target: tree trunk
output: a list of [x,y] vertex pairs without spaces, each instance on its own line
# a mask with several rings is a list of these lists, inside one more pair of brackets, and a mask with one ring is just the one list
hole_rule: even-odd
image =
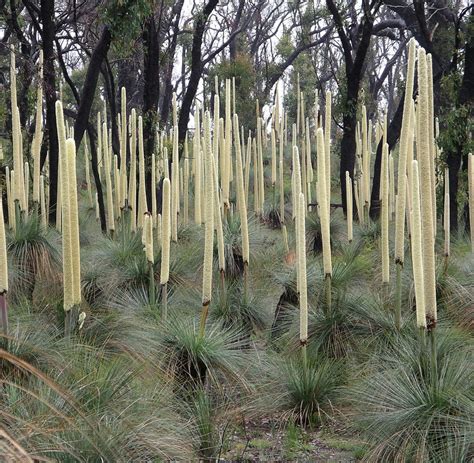
[[115,94],[116,95],[114,77],[112,71],[106,57],[105,58],[101,70],[104,79],[104,83],[106,94],[106,100],[108,103],[108,107],[110,114],[109,120],[111,125],[112,141],[112,151],[118,158],[118,167],[120,168],[121,159],[120,158],[120,145],[118,128],[117,117],[117,108]]
[[148,206],[148,210],[151,210],[151,199],[153,194],[151,180],[151,158],[154,151],[155,132],[157,121],[157,109],[159,97],[159,49],[158,36],[154,17],[152,16],[146,21],[143,32],[144,62],[144,82],[143,105],[143,132],[145,156],[146,188],[146,193]]
[[[201,47],[206,24],[208,18],[218,3],[218,0],[209,0],[202,12],[198,14],[193,35],[193,39],[191,55],[191,72],[187,88],[183,98],[181,109],[179,115],[178,132],[179,143],[182,148],[186,135],[191,109],[201,76],[202,72],[202,52]],[[180,158],[184,150],[180,149]]]
[[[380,214],[380,187],[381,167],[383,143],[382,139],[377,146],[375,161],[371,195],[370,216],[374,220],[378,218]],[[387,141],[390,151],[395,146],[400,136],[402,123],[404,103],[404,91],[400,97],[400,101],[394,116],[387,128]]]
[[[464,152],[469,140],[469,121],[473,118],[474,102],[474,32],[471,31],[474,24],[474,10],[472,8],[466,29],[467,33],[465,51],[465,58],[463,78],[459,92],[458,105],[458,110],[464,106],[467,110],[461,114],[462,120],[459,121],[459,126],[466,129],[461,131],[461,136],[456,141],[456,149],[447,153],[446,161],[449,168],[450,210],[450,227],[451,231],[457,231],[458,227],[458,201],[457,201],[459,177],[459,171],[461,167],[461,163],[464,155],[463,170],[467,171],[467,152]],[[464,213],[466,226],[466,231],[469,231],[469,215],[467,212],[466,204]]]
[[78,150],[84,134],[88,126],[90,114],[97,85],[98,78],[102,64],[108,52],[111,42],[112,37],[109,29],[106,25],[103,30],[100,38],[91,56],[87,71],[86,77],[84,83],[81,96],[81,103],[79,107],[77,116],[74,127],[74,134],[76,146]]
[[107,231],[105,209],[103,198],[103,195],[101,182],[98,169],[98,163],[96,141],[97,135],[94,130],[91,124],[89,124],[88,129],[89,139],[90,143],[91,159],[91,165],[97,193],[97,197],[99,208],[99,215],[100,221],[101,229],[105,234]]
[[[42,36],[44,60],[43,74],[44,92],[46,103],[46,130],[49,148],[49,186],[50,190],[49,209],[49,218],[52,223],[56,218],[57,189],[58,175],[58,149],[59,151],[56,123],[55,107],[56,95],[56,87],[54,65],[55,58],[54,53],[54,39],[55,35],[54,12],[55,7],[54,0],[41,0],[40,13],[42,26]],[[45,158],[41,160],[44,165]]]
[[[167,54],[168,55],[164,80],[164,92],[160,109],[160,122],[162,125],[166,125],[168,120],[172,98],[173,87],[172,84],[172,77],[174,65],[174,60],[177,44],[179,29],[179,23],[184,2],[184,0],[178,0],[173,7],[173,14],[175,18],[173,22],[172,29],[173,33],[171,42]],[[183,53],[185,48],[183,47]],[[182,60],[183,64],[184,60]]]

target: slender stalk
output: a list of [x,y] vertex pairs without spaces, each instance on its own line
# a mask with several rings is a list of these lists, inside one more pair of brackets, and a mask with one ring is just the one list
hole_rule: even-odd
[[300,342],[301,350],[302,361],[305,374],[307,370],[307,340],[303,342]]
[[6,291],[1,294],[0,295],[0,314],[2,325],[2,330],[4,335],[8,335],[8,311],[7,302]]
[[209,309],[210,301],[203,303],[200,321],[200,328],[199,335],[202,339],[203,338],[205,333],[205,328]]
[[161,297],[162,317],[162,321],[166,321],[167,317],[168,305],[168,284],[167,282],[161,285]]
[[155,304],[155,282],[154,265],[152,262],[148,262],[149,278],[149,301],[152,306]]
[[20,202],[17,198],[14,202],[15,204],[15,219],[16,228],[17,230],[20,225],[21,221],[21,213]]
[[396,278],[395,301],[395,326],[397,330],[400,330],[401,321],[401,317],[402,287],[402,274],[403,266],[400,262],[396,262]]
[[68,338],[72,335],[76,327],[78,319],[79,311],[79,307],[78,305],[74,305],[70,310],[66,311],[65,318],[64,329],[65,327],[65,337]]
[[248,299],[248,292],[249,294],[248,285],[248,263],[246,262],[244,262],[243,272],[244,292],[244,301],[246,302]]
[[221,294],[224,299],[226,295],[225,276],[225,272],[222,268],[220,271]]
[[332,309],[332,279],[330,274],[326,274],[325,279],[325,296],[326,310],[326,314],[330,313]]
[[436,341],[435,330],[434,325],[428,329],[428,336],[430,344],[431,364],[431,372],[433,380],[433,384],[434,392],[436,393],[438,389],[438,375],[437,354]]
[[390,284],[387,282],[383,282],[382,285],[382,299],[385,307],[388,303],[390,295]]

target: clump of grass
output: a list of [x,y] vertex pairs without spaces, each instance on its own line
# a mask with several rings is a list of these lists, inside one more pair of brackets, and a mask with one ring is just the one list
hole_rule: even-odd
[[431,350],[410,337],[400,338],[398,343],[390,347],[377,363],[378,369],[370,373],[366,379],[350,388],[349,393],[357,410],[355,421],[370,443],[370,450],[367,457],[368,461],[469,461],[471,449],[472,424],[474,418],[472,406],[472,348],[462,342],[452,330],[441,331],[439,326],[436,339],[437,363],[437,371],[431,368]]
[[40,458],[52,458],[62,461],[82,459],[88,461],[147,461],[177,459],[192,460],[192,438],[189,427],[176,411],[177,405],[170,389],[154,375],[152,387],[150,377],[142,373],[143,365],[127,356],[110,357],[99,349],[90,349],[77,344],[69,348],[62,365],[48,376],[38,369],[17,357],[0,350],[0,358],[22,371],[23,375],[18,381],[11,377],[0,400],[0,416],[2,421],[25,449]]
[[14,230],[10,230],[7,236],[7,250],[9,257],[9,262],[13,264],[13,268],[17,268],[17,278],[12,278],[13,282],[10,294],[14,296],[20,293],[30,298],[32,297],[36,282],[38,278],[52,279],[59,268],[60,255],[58,248],[57,235],[51,229],[42,227],[40,223],[40,218],[34,214],[29,216],[25,216],[23,220],[19,221]]
[[246,363],[248,354],[247,343],[241,331],[234,329],[224,328],[219,324],[208,324],[205,336],[201,336],[199,327],[194,318],[175,316],[162,326],[159,335],[159,341],[161,348],[161,358],[164,369],[174,376],[178,384],[192,387],[203,384],[207,381],[217,384],[220,379],[224,378],[233,383],[238,383],[243,386],[247,386],[245,371],[247,367]]
[[244,289],[242,284],[234,281],[226,284],[225,292],[219,292],[214,302],[211,306],[210,319],[220,322],[223,326],[240,330],[245,337],[249,338],[251,334],[265,329],[267,321],[266,317],[267,313],[258,295],[254,293],[246,298],[243,297]]
[[271,363],[267,379],[261,382],[261,398],[257,399],[257,408],[266,413],[279,413],[285,421],[293,422],[305,426],[315,426],[322,423],[329,415],[333,411],[334,403],[338,396],[338,392],[343,382],[343,371],[341,362],[325,358],[321,356],[314,357],[309,355],[305,363],[299,355],[292,358],[276,357]]

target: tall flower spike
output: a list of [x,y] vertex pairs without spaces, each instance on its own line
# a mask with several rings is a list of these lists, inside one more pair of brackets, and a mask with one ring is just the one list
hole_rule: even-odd
[[163,196],[162,219],[162,234],[161,247],[162,245],[161,256],[160,285],[163,285],[168,282],[169,278],[170,243],[170,237],[171,233],[170,224],[170,199],[170,182],[168,178],[163,179]]
[[423,211],[422,218],[423,242],[424,283],[425,287],[425,304],[427,316],[430,320],[430,328],[435,326],[437,318],[436,285],[435,276],[435,259],[434,244],[433,221],[434,220],[432,207],[433,203],[431,196],[432,191],[431,178],[434,174],[431,170],[429,128],[429,120],[428,81],[426,61],[426,54],[424,48],[419,48],[418,55],[419,102],[419,125],[417,147],[420,171],[424,173],[421,177],[421,208]]
[[348,241],[352,243],[353,237],[353,202],[352,185],[352,181],[350,175],[348,171],[346,171],[346,193],[347,215],[347,229]]
[[444,207],[443,222],[445,235],[444,248],[444,254],[447,258],[450,254],[450,202],[449,179],[449,170],[450,169],[446,168],[444,178],[445,191],[444,196]]
[[237,191],[238,204],[241,224],[242,244],[242,256],[244,265],[249,263],[249,241],[248,232],[247,209],[244,187],[243,174],[243,169],[240,144],[239,135],[239,122],[237,114],[234,114],[234,137],[236,149],[236,169]]
[[131,128],[130,151],[130,169],[129,192],[129,202],[131,209],[131,232],[136,232],[137,202],[136,174],[136,159],[137,137],[137,121],[135,108],[131,110]]
[[42,124],[42,103],[43,93],[42,86],[43,52],[41,49],[39,57],[39,83],[37,89],[36,114],[35,119],[35,131],[32,146],[33,168],[33,203],[40,203],[40,154],[43,135]]
[[204,129],[206,142],[205,163],[205,183],[206,189],[205,214],[205,239],[204,248],[203,271],[202,298],[203,307],[209,305],[212,295],[212,271],[213,257],[214,235],[214,187],[212,173],[212,155],[210,139],[209,118],[209,113],[206,112]]
[[469,205],[470,230],[471,246],[472,253],[474,253],[474,156],[471,152],[468,157],[468,191],[469,199],[468,197]]
[[418,163],[415,159],[412,163],[412,176],[411,180],[412,206],[411,221],[412,227],[411,244],[413,275],[415,290],[417,327],[426,328],[425,296],[424,295],[424,277],[422,251],[422,229],[420,203],[419,180],[418,167]]
[[320,128],[317,131],[317,146],[318,172],[318,199],[323,247],[323,263],[325,276],[332,276],[332,264],[330,238],[330,232],[327,193],[327,187],[326,183],[327,179],[327,175],[325,163],[327,159],[325,155],[325,146],[323,130],[324,129]]
[[404,98],[403,117],[400,138],[400,145],[398,167],[397,192],[399,200],[396,205],[395,228],[395,261],[403,266],[404,258],[405,236],[405,215],[406,193],[406,181],[405,176],[407,169],[407,158],[409,138],[409,132],[412,128],[413,121],[412,120],[412,101],[414,81],[415,61],[415,40],[411,39],[409,44],[408,59],[407,80]]
[[382,283],[389,283],[389,214],[390,210],[389,197],[389,174],[388,169],[389,151],[389,147],[386,142],[383,147],[383,164],[384,168],[382,172],[382,231],[381,241],[382,253]]
[[300,192],[298,200],[298,213],[297,217],[298,225],[298,234],[297,239],[299,243],[298,246],[300,251],[298,256],[299,290],[300,318],[300,340],[301,344],[306,344],[308,336],[308,313],[307,290],[306,259],[306,238],[305,240],[306,233],[305,228],[306,206],[303,192],[302,194]]
[[67,161],[67,173],[68,191],[69,213],[71,244],[72,273],[73,279],[73,304],[77,305],[81,303],[81,277],[79,226],[77,191],[76,168],[76,151],[74,139],[69,139],[66,141]]

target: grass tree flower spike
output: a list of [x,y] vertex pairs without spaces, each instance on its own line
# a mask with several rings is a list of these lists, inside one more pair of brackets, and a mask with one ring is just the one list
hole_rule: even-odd
[[35,131],[32,146],[33,170],[33,202],[37,205],[34,207],[38,207],[40,200],[40,162],[41,146],[43,137],[42,122],[42,103],[43,95],[42,84],[43,52],[41,49],[39,57],[39,83],[37,89],[36,114],[35,119]]
[[411,243],[412,261],[414,285],[415,289],[417,326],[420,328],[426,328],[426,317],[424,291],[424,280],[422,249],[422,229],[420,203],[419,180],[418,163],[415,159],[412,163],[412,174],[411,183],[412,205],[411,220],[412,226]]
[[45,186],[44,177],[42,174],[40,177],[40,207],[41,225],[45,230],[47,226],[47,214],[46,203]]
[[76,166],[76,151],[74,139],[68,139],[66,142],[67,162],[68,174],[67,172],[68,189],[69,213],[71,240],[71,252],[73,272],[73,305],[78,306],[81,302],[81,275],[80,252],[79,221],[77,191]]
[[171,186],[172,190],[171,201],[171,234],[173,242],[177,242],[178,238],[178,211],[180,194],[179,185],[180,185],[179,178],[179,168],[178,145],[178,128],[176,125],[173,129],[173,142],[172,165],[172,171]]
[[350,175],[348,171],[346,171],[346,193],[347,215],[347,233],[349,244],[353,239],[353,198],[352,181]]
[[63,290],[64,294],[63,299],[63,305],[65,312],[69,312],[72,308],[74,304],[74,292],[73,271],[72,250],[70,220],[69,184],[68,183],[68,162],[67,145],[65,135],[65,130],[63,113],[61,101],[56,101],[55,110],[56,108],[56,120],[59,144],[60,180],[61,184],[57,191],[61,190],[62,195],[61,208],[62,228],[61,226],[62,236],[63,270]]
[[[412,126],[415,122],[413,116],[412,100],[414,83],[415,61],[416,46],[414,38],[409,43],[408,57],[407,78],[405,91],[399,153],[398,169],[397,188],[398,200],[395,205],[396,209],[395,214],[395,252],[396,274],[395,308],[396,326],[400,327],[402,296],[401,298],[402,284],[402,271],[404,263],[405,235],[405,225],[406,191],[407,187],[406,183],[407,159],[411,152],[410,147]],[[387,141],[387,122],[385,113],[384,120],[383,139],[385,144]]]
[[472,252],[474,255],[474,156],[471,152],[468,156],[468,193],[470,227],[470,231],[471,247]]
[[161,251],[161,258],[160,279],[162,303],[162,317],[165,321],[167,314],[167,285],[169,278],[170,252],[171,223],[171,205],[170,182],[168,178],[164,178],[163,183],[162,216],[162,228]]
[[402,126],[400,136],[400,144],[398,166],[397,191],[399,200],[396,205],[395,228],[395,263],[399,264],[403,267],[404,259],[405,237],[405,226],[406,184],[407,158],[409,138],[409,133],[412,129],[413,122],[411,117],[412,113],[412,99],[414,82],[415,60],[415,40],[411,39],[409,44],[407,78],[404,100]]
[[426,59],[426,54],[424,48],[419,48],[418,53],[419,104],[419,139],[417,139],[417,148],[420,171],[424,173],[421,177],[421,200],[423,236],[423,257],[426,312],[428,321],[428,329],[435,328],[437,317],[436,286],[435,267],[436,269],[434,246],[433,219],[434,220],[432,207],[433,203],[431,196],[432,192],[431,177],[435,173],[431,171],[430,146],[428,120],[429,114],[428,81]]
[[325,162],[326,184],[326,192],[325,196],[329,209],[331,198],[331,150],[330,152],[331,144],[331,127],[332,95],[330,91],[326,91],[326,96],[325,117],[324,136],[324,144]]
[[381,243],[382,251],[381,249],[382,257],[382,281],[385,285],[389,283],[389,215],[390,210],[389,197],[389,174],[388,170],[389,160],[389,147],[386,142],[383,147],[383,159],[382,166],[383,164],[382,179],[382,220]]
[[449,180],[449,169],[445,168],[444,181],[445,190],[444,195],[444,206],[443,223],[445,236],[444,245],[445,269],[446,269],[450,252],[450,203]]
[[323,129],[319,128],[317,132],[318,178],[318,203],[320,210],[321,231],[323,246],[323,258],[324,272],[326,277],[332,277],[332,263],[330,239],[330,231],[329,216],[327,196],[327,173],[325,163],[327,159],[325,155],[325,146]]
[[139,162],[139,181],[138,204],[138,226],[142,227],[143,218],[145,213],[147,210],[147,205],[145,185],[146,180],[145,177],[145,165],[144,150],[143,127],[143,121],[142,116],[139,116],[138,123],[138,140]]
[[194,218],[197,225],[201,226],[202,222],[202,210],[201,206],[202,200],[201,198],[202,180],[201,176],[202,172],[202,168],[200,138],[200,121],[199,114],[200,112],[198,103],[196,104],[195,115],[195,131],[193,141],[193,157],[194,179]]
[[153,218],[151,214],[147,212],[145,214],[142,233],[143,233],[144,248],[146,259],[148,264],[149,276],[149,300],[152,305],[155,303],[155,286],[154,263],[154,258],[153,235]]
[[298,212],[297,216],[298,226],[298,234],[297,239],[299,243],[298,246],[300,251],[298,258],[299,288],[300,321],[300,343],[302,347],[306,347],[308,336],[308,311],[307,288],[306,261],[306,232],[305,227],[306,205],[303,193],[300,193],[298,200]]
[[332,269],[332,263],[330,237],[329,208],[329,204],[327,196],[327,173],[325,164],[327,160],[325,153],[325,146],[324,133],[322,128],[317,128],[317,141],[318,181],[317,190],[322,240],[323,258],[323,266],[325,278],[325,287],[326,311],[331,312],[332,289],[331,287]]
[[244,189],[243,166],[239,135],[239,120],[237,114],[234,114],[234,140],[236,148],[236,170],[237,192],[237,198],[241,225],[242,247],[242,254],[244,269],[244,283],[245,297],[248,293],[248,277],[249,255],[249,246],[248,223],[246,198]]
[[131,231],[134,232],[136,231],[137,219],[137,199],[136,176],[136,159],[137,137],[137,120],[135,108],[131,110],[131,129],[130,152],[130,169],[129,192],[129,204],[131,208]]
[[202,311],[200,325],[200,337],[204,336],[208,312],[212,296],[212,279],[213,257],[214,235],[214,186],[212,170],[212,151],[210,136],[210,117],[207,111],[205,117],[206,121],[204,126],[206,143],[205,162],[205,184],[206,190],[205,212],[205,237],[204,248],[203,271],[202,296]]

